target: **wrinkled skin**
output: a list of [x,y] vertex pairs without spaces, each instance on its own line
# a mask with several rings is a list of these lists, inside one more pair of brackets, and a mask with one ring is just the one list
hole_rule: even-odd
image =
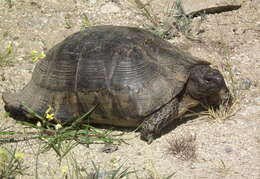
[[231,102],[231,96],[223,78],[222,74],[216,69],[214,69],[208,66],[203,65],[194,66],[191,70],[190,76],[188,81],[186,89],[186,93],[190,95],[192,97],[200,101],[206,105],[210,105],[216,107],[220,105],[221,104],[223,104]]

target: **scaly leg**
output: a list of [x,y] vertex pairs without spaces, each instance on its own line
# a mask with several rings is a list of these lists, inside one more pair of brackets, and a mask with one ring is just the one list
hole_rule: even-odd
[[141,134],[141,139],[147,141],[148,144],[152,143],[156,136],[160,135],[162,129],[165,127],[175,119],[174,117],[178,114],[178,110],[179,102],[177,98],[174,98],[168,103],[160,109],[148,117],[147,118],[142,125]]

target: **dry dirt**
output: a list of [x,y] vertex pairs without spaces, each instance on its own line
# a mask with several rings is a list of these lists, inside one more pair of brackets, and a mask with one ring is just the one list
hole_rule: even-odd
[[[138,178],[148,178],[152,175],[160,177],[175,173],[173,178],[235,178],[260,179],[260,91],[259,87],[260,71],[260,0],[248,0],[243,2],[242,7],[233,11],[207,15],[200,27],[200,42],[189,40],[183,36],[176,37],[169,41],[197,56],[212,62],[214,66],[222,67],[223,73],[227,73],[225,69],[225,59],[229,60],[234,78],[234,83],[227,78],[229,86],[235,84],[237,91],[241,92],[237,113],[228,120],[213,120],[206,117],[200,117],[179,125],[173,130],[159,138],[149,145],[139,139],[138,133],[128,133],[123,137],[129,139],[126,144],[121,144],[117,151],[108,154],[99,152],[103,145],[78,146],[73,151],[77,162],[91,172],[92,168],[91,160],[101,166],[102,170],[112,170],[124,163],[132,169],[136,169]],[[0,0],[0,19],[1,51],[11,40],[15,45],[15,57],[12,65],[0,68],[0,96],[5,91],[17,91],[25,85],[30,78],[34,65],[28,57],[33,50],[46,51],[69,35],[84,28],[84,15],[88,17],[90,25],[110,24],[142,27],[146,24],[151,24],[138,8],[126,0],[22,0],[16,1]],[[196,160],[183,161],[167,152],[167,142],[172,136],[189,135],[196,135],[196,144],[197,156]],[[54,152],[49,152],[39,156],[38,172],[39,178],[61,178],[60,168],[67,165],[65,160],[60,167]],[[4,146],[8,145],[17,146],[25,155],[25,165],[30,168],[25,172],[29,175],[20,178],[36,178],[35,153],[38,147],[37,140],[17,143],[0,145]],[[6,117],[2,101],[0,99],[0,130],[8,127],[12,130],[22,131],[24,127],[10,118]],[[137,178],[133,174],[131,178]]]

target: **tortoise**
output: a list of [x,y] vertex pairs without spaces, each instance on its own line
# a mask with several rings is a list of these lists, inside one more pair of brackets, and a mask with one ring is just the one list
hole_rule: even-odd
[[30,81],[22,90],[15,94],[3,93],[3,99],[6,110],[16,119],[22,116],[29,116],[24,106],[28,107],[40,115],[44,115],[48,105],[52,106],[55,118],[61,122],[76,119],[86,113],[96,105],[96,108],[89,118],[89,123],[106,124],[124,127],[135,127],[141,125],[141,138],[149,143],[159,136],[163,128],[167,126],[176,119],[180,117],[192,107],[202,104],[210,105],[216,107],[230,99],[231,95],[219,70],[210,67],[210,63],[193,56],[150,32],[140,28],[108,25],[91,27],[71,35],[48,51],[45,58],[37,63]]

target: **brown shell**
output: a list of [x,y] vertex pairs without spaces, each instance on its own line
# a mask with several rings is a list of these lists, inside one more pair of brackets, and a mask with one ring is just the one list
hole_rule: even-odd
[[110,124],[122,126],[136,126],[147,116],[155,111],[175,97],[182,91],[189,76],[189,72],[192,67],[197,64],[209,64],[208,62],[202,61],[181,50],[169,43],[161,39],[150,32],[138,28],[114,26],[98,26],[89,28],[83,31],[73,34],[57,45],[48,52],[45,59],[39,61],[34,70],[31,81],[21,91],[16,94],[5,94],[3,98],[7,106],[9,105],[18,106],[22,103],[41,115],[43,115],[49,104],[54,108],[56,118],[65,121],[69,119],[79,117],[88,111],[94,106],[98,104],[97,108],[92,115],[92,122]]

